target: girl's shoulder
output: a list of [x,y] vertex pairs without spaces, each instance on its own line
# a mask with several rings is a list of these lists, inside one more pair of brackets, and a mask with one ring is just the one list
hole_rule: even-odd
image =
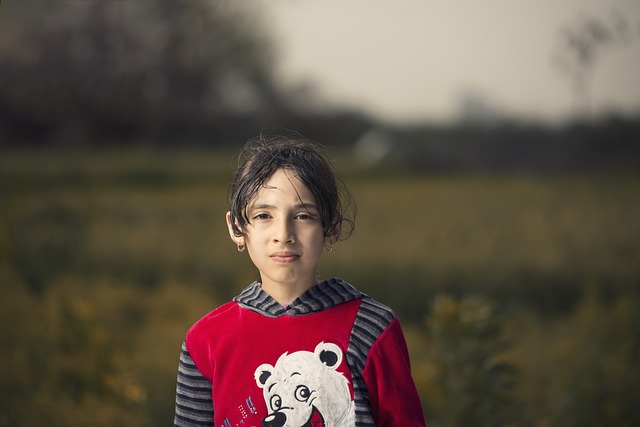
[[376,330],[379,334],[388,327],[394,320],[399,318],[393,309],[370,296],[366,294],[363,294],[357,321],[368,326],[366,328]]
[[216,308],[205,315],[193,324],[189,330],[188,335],[198,330],[210,328],[212,324],[221,323],[225,323],[230,316],[233,316],[234,309],[236,309],[238,304],[234,301],[230,301]]

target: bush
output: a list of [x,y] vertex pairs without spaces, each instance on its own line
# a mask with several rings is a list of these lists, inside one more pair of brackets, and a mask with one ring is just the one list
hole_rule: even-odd
[[511,401],[509,394],[514,384],[514,367],[503,358],[504,352],[508,347],[503,328],[504,321],[491,301],[478,297],[468,296],[458,299],[447,296],[438,296],[435,301],[432,312],[427,323],[429,355],[435,374],[430,384],[427,399],[427,413],[433,426],[449,427],[470,425],[481,426],[503,426],[510,418]]

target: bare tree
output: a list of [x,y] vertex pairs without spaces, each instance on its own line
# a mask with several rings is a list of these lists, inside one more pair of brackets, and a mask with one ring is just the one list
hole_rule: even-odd
[[626,17],[620,12],[615,10],[607,17],[600,18],[589,15],[583,15],[573,23],[567,25],[561,30],[559,43],[554,54],[554,63],[558,68],[568,79],[577,104],[578,116],[584,119],[590,119],[592,114],[592,83],[594,72],[605,51],[628,45],[634,40],[635,35]]

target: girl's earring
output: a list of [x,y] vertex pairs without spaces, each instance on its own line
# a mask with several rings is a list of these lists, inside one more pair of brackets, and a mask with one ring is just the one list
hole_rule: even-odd
[[244,252],[246,247],[244,244],[237,244],[237,248],[238,252]]
[[333,246],[327,245],[325,248],[327,253],[331,253],[333,250]]

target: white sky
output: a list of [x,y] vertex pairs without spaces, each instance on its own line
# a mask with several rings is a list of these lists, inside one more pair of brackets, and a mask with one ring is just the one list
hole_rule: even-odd
[[448,121],[458,117],[462,97],[472,95],[509,116],[535,120],[558,121],[575,112],[576,100],[566,78],[553,63],[552,56],[559,43],[561,29],[586,14],[608,19],[614,9],[623,13],[633,32],[633,43],[606,50],[595,66],[591,89],[593,107],[596,111],[611,110],[640,113],[640,0],[261,0],[268,23],[278,43],[279,60],[277,75],[284,86],[312,85],[326,103],[360,108],[382,119],[397,122],[420,121]]

